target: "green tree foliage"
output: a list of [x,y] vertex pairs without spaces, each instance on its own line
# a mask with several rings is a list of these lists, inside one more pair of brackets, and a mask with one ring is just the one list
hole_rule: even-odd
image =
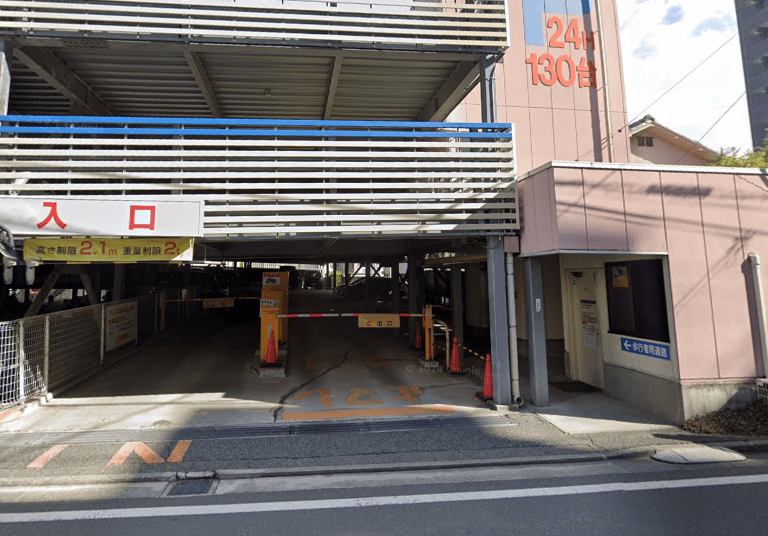
[[761,168],[768,168],[768,147],[759,147],[752,150],[739,154],[735,149],[727,150],[721,149],[720,153],[711,165],[723,167],[738,167]]

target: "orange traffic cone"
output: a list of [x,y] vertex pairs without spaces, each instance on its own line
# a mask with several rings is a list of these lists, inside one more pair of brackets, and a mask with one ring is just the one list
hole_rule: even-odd
[[417,328],[416,330],[414,348],[418,350],[418,349],[422,349],[422,340],[421,336],[422,326],[420,322],[417,324]]
[[457,338],[453,338],[453,346],[450,361],[449,372],[452,374],[461,374],[461,368],[458,349],[458,343]]
[[271,331],[269,340],[268,345],[268,349],[265,364],[270,365],[276,365],[277,363],[276,346],[274,334],[274,331]]
[[492,355],[488,354],[485,361],[484,381],[483,385],[483,389],[482,393],[478,393],[478,397],[484,401],[488,401],[493,399],[493,384],[492,375],[491,360],[491,356]]

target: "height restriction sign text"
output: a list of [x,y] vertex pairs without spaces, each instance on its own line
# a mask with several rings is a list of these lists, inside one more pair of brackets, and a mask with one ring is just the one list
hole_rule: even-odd
[[77,263],[110,262],[128,263],[154,261],[177,262],[193,261],[193,238],[125,239],[93,238],[84,239],[60,238],[44,238],[42,239],[27,239],[24,243],[24,259],[40,262],[73,262]]

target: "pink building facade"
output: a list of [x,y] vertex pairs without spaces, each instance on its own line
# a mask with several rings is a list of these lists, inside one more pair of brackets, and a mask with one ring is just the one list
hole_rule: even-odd
[[[524,272],[525,259],[538,258],[543,286],[547,361],[563,359],[567,377],[601,388],[608,395],[631,402],[675,422],[734,403],[743,404],[755,398],[755,379],[765,376],[754,283],[747,260],[750,252],[763,256],[762,279],[768,279],[768,179],[764,172],[705,167],[675,166],[632,163],[615,1],[526,0],[509,4],[511,45],[496,69],[498,120],[515,124],[521,210],[521,244],[515,267],[519,340],[528,341],[532,326],[526,318]],[[475,89],[450,117],[458,121],[480,121],[480,93]],[[531,375],[531,384],[541,384],[540,369]],[[547,397],[537,394],[531,403],[547,404]],[[602,42],[598,28],[597,7],[601,10]],[[607,79],[602,75],[605,54]]]
[[[517,135],[517,164],[519,173],[523,173],[553,160],[596,162],[609,162],[605,87],[595,0],[524,0],[508,3],[508,17],[511,39],[509,48],[496,68],[497,121],[514,123]],[[611,122],[613,134],[614,162],[630,162],[627,121],[622,61],[620,52],[618,18],[613,0],[603,0],[601,4]],[[477,122],[481,119],[481,92],[477,87],[452,114],[449,120]]]
[[[560,268],[560,282],[550,280],[548,305],[562,308],[566,368],[571,378],[600,387],[611,396],[624,399],[678,422],[697,414],[754,399],[755,378],[765,376],[756,306],[758,302],[747,256],[768,252],[765,208],[768,204],[768,177],[760,170],[736,170],[727,168],[552,162],[521,178],[522,215],[521,256],[557,257]],[[610,295],[611,267],[658,260],[664,297],[663,315],[667,317],[668,337],[621,337],[628,334],[613,322]],[[585,300],[573,295],[586,275],[596,279],[592,296]],[[644,294],[645,279],[631,277],[623,285]],[[651,351],[637,352],[622,346],[622,339],[651,346]],[[593,323],[583,322],[584,302],[595,301]],[[656,345],[669,346],[669,356],[657,355],[652,349]],[[762,263],[762,279],[768,278],[768,271]],[[763,289],[763,300],[768,302],[768,293]]]

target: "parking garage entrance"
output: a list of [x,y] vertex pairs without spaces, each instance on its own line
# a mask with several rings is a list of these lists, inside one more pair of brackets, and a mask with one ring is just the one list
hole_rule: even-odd
[[[358,329],[356,317],[291,319],[286,378],[260,378],[251,370],[258,338],[258,308],[244,301],[231,308],[213,309],[137,348],[135,353],[64,393],[11,427],[41,430],[75,430],[93,427],[112,429],[167,428],[206,426],[242,426],[286,421],[419,416],[465,415],[489,411],[474,395],[482,389],[481,370],[469,371],[476,374],[448,375],[443,365],[436,369],[422,364],[423,351],[410,348],[405,329],[397,337],[391,329]],[[330,289],[299,289],[290,292],[291,311],[300,314],[320,311],[351,312],[365,306],[334,295]]]

